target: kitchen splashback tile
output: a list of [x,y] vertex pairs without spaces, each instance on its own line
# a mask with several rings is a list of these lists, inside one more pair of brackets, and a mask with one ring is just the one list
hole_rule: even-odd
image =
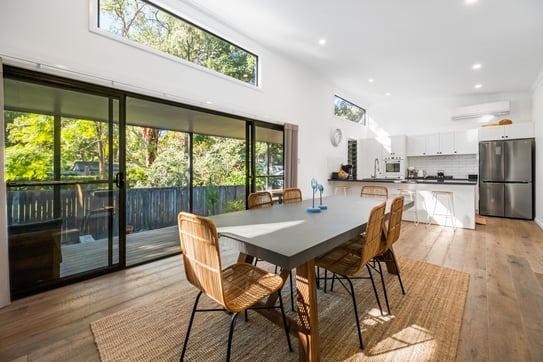
[[456,178],[467,178],[469,174],[478,174],[478,161],[475,154],[471,155],[452,155],[434,156],[412,157],[407,157],[407,166],[426,171],[426,175],[437,175],[437,170],[444,170],[446,176],[452,176]]

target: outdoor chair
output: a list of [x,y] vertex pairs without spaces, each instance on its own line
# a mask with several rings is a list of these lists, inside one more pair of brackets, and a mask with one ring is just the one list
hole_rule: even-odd
[[[379,252],[381,244],[381,235],[384,222],[384,218],[386,203],[385,202],[373,207],[370,213],[365,233],[315,259],[315,265],[333,273],[331,291],[333,290],[333,284],[336,277],[351,296],[356,322],[360,348],[364,349],[354,288],[351,279],[355,278],[359,279],[358,273],[365,267],[368,271],[376,299],[381,310],[381,306],[369,263]],[[349,288],[341,281],[345,280],[349,283]],[[324,288],[326,291],[326,281],[328,277],[324,276],[325,284]]]
[[[280,292],[284,280],[279,276],[265,271],[251,264],[245,263],[236,263],[223,270],[219,250],[219,238],[215,225],[211,219],[184,212],[178,214],[178,225],[186,277],[189,282],[199,289],[192,311],[180,359],[183,362],[191,329],[196,312],[217,311],[226,311],[232,314],[230,324],[227,348],[227,361],[230,360],[232,340],[234,328],[237,317],[240,312],[247,313],[247,309],[270,308],[280,308],[289,350],[292,351],[289,333]],[[220,305],[221,309],[197,309],[199,300],[203,293]],[[263,298],[273,296],[276,292],[279,300],[279,306],[258,304]]]

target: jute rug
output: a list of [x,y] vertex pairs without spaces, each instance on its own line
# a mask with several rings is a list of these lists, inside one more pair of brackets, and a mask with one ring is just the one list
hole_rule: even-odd
[[[399,257],[398,261],[407,293],[402,295],[396,276],[387,274],[386,278],[392,316],[381,316],[374,298],[369,280],[354,280],[361,316],[365,349],[359,350],[351,298],[338,283],[333,292],[324,293],[320,290],[318,295],[321,353],[322,361],[454,361],[455,357],[469,281],[469,274],[406,258]],[[183,283],[175,294],[147,305],[136,306],[101,319],[90,324],[102,361],[178,361],[196,291],[189,283]],[[295,351],[289,354],[284,331],[253,311],[249,313],[249,322],[244,322],[242,315],[238,319],[233,340],[232,361],[294,361],[298,360],[297,339],[291,335]],[[224,312],[196,313],[185,360],[200,361],[221,361],[225,359],[229,316]],[[288,314],[295,318],[295,313],[289,310],[289,290],[284,290],[283,295]],[[201,306],[214,304],[206,298],[201,297]]]

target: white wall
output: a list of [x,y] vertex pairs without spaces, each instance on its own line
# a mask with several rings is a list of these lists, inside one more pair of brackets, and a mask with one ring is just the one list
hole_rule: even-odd
[[535,221],[543,229],[543,162],[540,161],[543,160],[543,70],[537,79],[534,83],[532,95],[532,118],[534,122],[536,143],[536,171],[535,198],[536,196],[535,205],[536,212]]
[[408,135],[462,130],[476,128],[481,125],[476,120],[470,120],[452,121],[451,116],[454,108],[484,103],[507,100],[511,102],[511,113],[490,121],[490,123],[499,121],[504,118],[511,119],[514,123],[527,122],[532,120],[531,105],[531,96],[528,92],[511,93],[481,94],[468,96],[445,98],[427,98],[407,100],[396,100],[392,98],[385,99],[378,103],[372,104],[368,111],[371,118],[392,135],[404,134]]

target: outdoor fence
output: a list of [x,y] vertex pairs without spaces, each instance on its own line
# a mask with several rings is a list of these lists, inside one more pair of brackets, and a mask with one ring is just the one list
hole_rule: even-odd
[[[54,219],[56,213],[60,213],[59,217],[63,219],[62,230],[66,232],[71,230],[77,231],[75,236],[64,236],[63,242],[68,243],[79,242],[79,235],[90,235],[95,239],[107,237],[109,217],[115,215],[119,209],[117,192],[105,190],[82,190],[74,187],[60,189],[60,205],[55,209],[54,190],[30,190],[8,191],[7,196],[8,225],[32,223]],[[189,192],[188,188],[167,187],[169,188],[137,188],[127,189],[126,198],[126,223],[133,232],[156,229],[176,225],[179,211],[189,211]],[[245,185],[239,186],[216,186],[215,193],[208,193],[206,186],[193,188],[193,213],[206,216],[245,208]],[[113,225],[115,236],[119,231]],[[214,205],[214,210],[209,210],[209,205]],[[215,200],[209,200],[211,196]]]

